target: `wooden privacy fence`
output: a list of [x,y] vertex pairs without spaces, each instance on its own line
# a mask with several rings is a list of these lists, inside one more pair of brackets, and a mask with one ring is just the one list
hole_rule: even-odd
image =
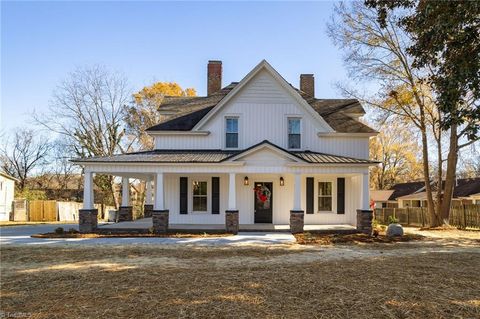
[[[52,200],[33,200],[29,201],[22,199],[14,201],[12,219],[15,221],[38,221],[42,222],[57,221],[78,221],[78,211],[82,208],[83,204],[78,202],[63,202]],[[114,210],[114,207],[101,204],[95,204],[95,208],[97,208],[99,213],[99,218],[102,219],[109,210]]]
[[57,221],[57,212],[56,201],[52,200],[33,200],[29,202],[29,210],[28,208],[29,216],[29,221]]
[[[430,222],[430,218],[426,207],[408,207],[406,208],[381,208],[375,209],[375,219],[382,224],[388,224],[390,215],[391,216],[395,217],[399,223],[405,226],[416,226],[423,227],[428,226]],[[480,205],[468,204],[451,207],[449,218],[449,225],[462,228],[480,228]]]

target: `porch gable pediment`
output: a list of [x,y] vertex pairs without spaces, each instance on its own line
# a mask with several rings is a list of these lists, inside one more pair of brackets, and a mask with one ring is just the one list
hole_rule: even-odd
[[263,163],[263,164],[275,166],[279,164],[290,163],[304,163],[304,160],[281,148],[267,141],[262,142],[262,143],[255,145],[250,148],[243,151],[225,160],[225,162],[238,162],[242,161],[248,163],[248,162],[259,164]]

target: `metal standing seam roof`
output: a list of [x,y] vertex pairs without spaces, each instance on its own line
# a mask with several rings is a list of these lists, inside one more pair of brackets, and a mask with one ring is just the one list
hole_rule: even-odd
[[[232,157],[240,154],[253,148],[252,147],[245,150],[237,151],[213,150],[158,150],[125,154],[106,157],[96,157],[81,159],[74,159],[73,162],[82,163],[220,163],[225,161]],[[305,161],[306,163],[317,164],[376,164],[377,162],[368,160],[342,156],[307,151],[299,152],[290,152],[278,147],[277,148]],[[257,146],[266,142],[263,142],[256,145]],[[275,146],[274,144],[268,143],[269,144]]]

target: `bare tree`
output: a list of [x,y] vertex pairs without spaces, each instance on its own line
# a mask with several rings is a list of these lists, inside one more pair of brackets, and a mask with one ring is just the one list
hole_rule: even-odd
[[[63,138],[68,152],[82,158],[93,156],[110,156],[128,151],[130,146],[126,141],[124,127],[124,107],[131,97],[125,77],[109,71],[100,65],[87,68],[80,68],[70,74],[55,90],[48,112],[40,115],[34,115],[36,122],[49,130],[58,134]],[[114,189],[114,181],[112,176],[99,176],[95,177],[95,182],[102,190],[110,192],[114,203],[118,204]]]
[[[428,208],[433,227],[441,223],[440,210],[438,205],[436,210],[432,192],[429,159],[429,132],[440,132],[440,119],[429,87],[425,85],[423,80],[429,70],[417,70],[412,67],[413,59],[408,54],[406,50],[411,39],[392,21],[387,21],[387,25],[384,29],[377,21],[377,15],[375,10],[367,8],[361,2],[354,2],[350,4],[339,3],[336,7],[332,22],[328,25],[328,33],[336,45],[344,50],[346,54],[344,60],[351,79],[359,81],[371,81],[379,85],[379,91],[370,96],[362,95],[355,91],[343,88],[345,94],[361,99],[371,105],[387,112],[399,120],[417,128],[420,132],[423,166],[423,174],[427,194]],[[439,170],[439,183],[441,184],[441,170]],[[441,141],[441,134],[438,134],[438,141]],[[442,161],[441,157],[437,160]]]
[[30,129],[17,129],[13,135],[13,138],[7,141],[0,150],[2,167],[9,175],[16,177],[19,181],[19,188],[22,192],[25,188],[27,179],[36,169],[42,168],[42,166],[46,165],[46,160],[51,149],[51,145],[47,139],[36,134],[36,132]]

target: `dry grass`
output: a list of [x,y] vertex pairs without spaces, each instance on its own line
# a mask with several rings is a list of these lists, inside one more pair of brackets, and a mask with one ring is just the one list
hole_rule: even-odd
[[0,221],[0,225],[1,227],[10,226],[21,226],[30,225],[55,224],[75,224],[79,222],[77,221],[50,221],[42,222],[24,221]]
[[[168,249],[148,246],[128,247],[2,247],[2,266],[1,311],[30,313],[33,318],[296,318],[480,318],[480,279],[478,275],[479,251],[421,254],[395,257],[385,256],[355,259],[317,260],[309,262],[295,262],[295,257],[305,252],[297,246],[289,248],[182,248]],[[325,249],[308,252],[312,254],[323,254]]]
[[306,232],[304,233],[294,234],[298,244],[305,245],[324,245],[347,244],[356,244],[379,243],[384,243],[407,242],[417,240],[421,240],[425,238],[424,236],[416,234],[406,234],[401,237],[388,237],[383,234],[381,234],[375,237],[363,234],[326,234],[310,233]]

